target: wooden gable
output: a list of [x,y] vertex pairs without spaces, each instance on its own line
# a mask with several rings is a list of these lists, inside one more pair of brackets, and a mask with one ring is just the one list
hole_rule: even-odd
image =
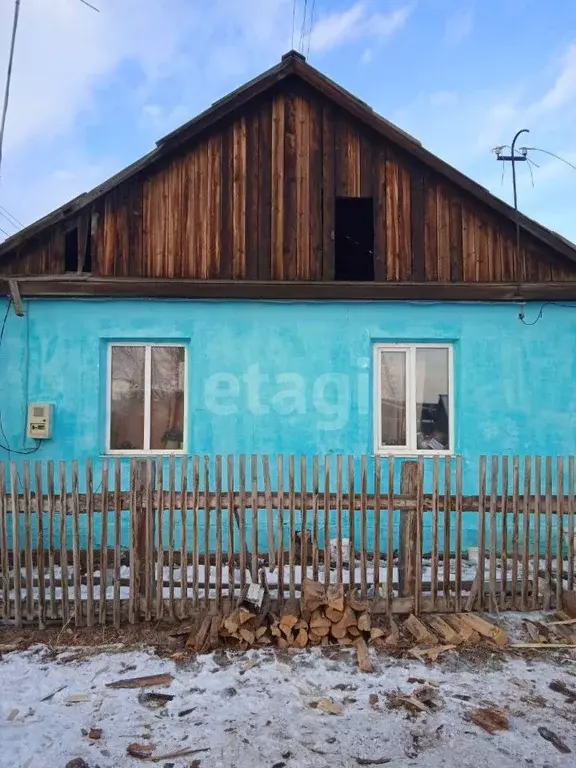
[[[9,275],[63,275],[71,270],[68,250],[76,244],[78,271],[104,278],[142,278],[218,281],[333,281],[335,277],[334,250],[335,200],[346,196],[372,199],[374,228],[373,254],[375,283],[536,283],[576,280],[576,247],[522,216],[520,248],[516,253],[515,220],[508,206],[427,152],[414,140],[382,119],[295,57],[291,68],[249,94],[250,85],[241,90],[244,100],[223,111],[222,106],[238,97],[230,96],[189,125],[161,141],[157,150],[135,167],[44,220],[0,245],[0,272]],[[220,109],[214,120],[201,120]]]

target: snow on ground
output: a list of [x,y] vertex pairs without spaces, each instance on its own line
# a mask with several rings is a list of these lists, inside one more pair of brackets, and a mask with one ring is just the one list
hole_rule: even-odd
[[[576,706],[548,688],[549,681],[557,678],[574,687],[576,680],[576,662],[570,659],[526,659],[483,652],[481,656],[448,654],[432,667],[383,655],[375,656],[376,673],[364,674],[358,672],[354,656],[348,650],[322,651],[316,649],[292,655],[263,651],[232,655],[225,652],[197,658],[181,666],[143,650],[95,655],[86,660],[65,662],[50,655],[44,646],[6,655],[0,661],[0,768],[63,768],[68,760],[81,756],[91,768],[139,767],[152,764],[126,755],[126,747],[133,742],[154,744],[154,755],[186,747],[210,750],[185,757],[161,760],[159,765],[190,766],[196,759],[203,768],[250,766],[254,768],[346,768],[360,764],[358,758],[377,760],[389,758],[391,766],[423,766],[516,768],[520,766],[555,767],[574,766],[576,758]],[[409,716],[405,709],[387,709],[386,693],[398,690],[407,693],[418,687],[409,677],[423,678],[437,685],[442,708],[435,713]],[[119,678],[170,672],[175,678],[170,688],[143,689],[169,693],[175,698],[161,709],[149,709],[139,701],[140,689],[106,689],[106,684]],[[490,735],[464,718],[471,708],[496,704],[509,710],[510,730]],[[563,755],[537,732],[542,725],[557,733],[573,751]],[[342,707],[341,715],[332,715],[310,705],[326,696]],[[101,739],[91,743],[85,732],[92,727],[102,728]]]

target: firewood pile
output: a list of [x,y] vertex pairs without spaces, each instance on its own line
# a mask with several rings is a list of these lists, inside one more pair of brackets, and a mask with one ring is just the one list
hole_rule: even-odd
[[359,667],[363,671],[373,671],[367,646],[382,650],[406,652],[425,661],[434,661],[444,652],[483,641],[498,646],[505,646],[509,642],[506,633],[499,627],[474,614],[433,615],[422,619],[411,615],[401,621],[374,610],[374,603],[359,596],[354,588],[345,593],[343,584],[328,586],[308,579],[303,581],[301,599],[287,599],[278,611],[271,610],[265,599],[257,606],[242,601],[229,615],[206,616],[196,631],[191,631],[187,641],[187,648],[202,653],[227,645],[244,650],[272,645],[280,649],[301,649],[311,646],[350,646],[356,649]]

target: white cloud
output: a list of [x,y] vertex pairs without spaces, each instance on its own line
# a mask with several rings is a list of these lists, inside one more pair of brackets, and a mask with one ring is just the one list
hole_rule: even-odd
[[368,5],[363,0],[359,0],[346,10],[329,14],[319,18],[311,30],[310,47],[312,51],[325,52],[341,44],[368,37],[385,40],[398,31],[405,25],[413,9],[411,4],[402,6],[388,13],[378,12],[371,12]]
[[444,34],[444,42],[451,45],[455,45],[463,41],[472,31],[474,23],[474,15],[472,7],[467,9],[461,9],[450,15],[446,20]]
[[553,84],[542,97],[531,106],[530,111],[533,116],[559,109],[572,101],[576,100],[576,43],[573,43],[568,49],[562,58],[562,63],[559,71]]

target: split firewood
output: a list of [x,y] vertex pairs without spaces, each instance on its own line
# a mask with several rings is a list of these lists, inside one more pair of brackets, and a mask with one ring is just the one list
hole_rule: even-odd
[[338,644],[344,646],[349,646],[354,644],[354,640],[350,637],[344,636],[346,637],[340,638],[337,640]]
[[349,605],[345,609],[342,619],[338,623],[331,626],[331,631],[332,635],[335,639],[339,639],[345,636],[349,627],[356,626],[357,622],[356,616],[354,611]]
[[469,625],[465,623],[457,615],[445,615],[445,620],[459,635],[464,643],[473,644],[480,642],[480,636],[478,632]]
[[250,645],[254,644],[255,640],[255,634],[251,631],[242,627],[239,632],[241,639]]
[[314,645],[319,645],[321,641],[321,636],[312,631],[311,630],[308,634],[309,640],[310,643]]
[[328,634],[324,636],[322,636],[320,645],[322,646],[320,647],[328,647],[330,644],[330,640]]
[[332,609],[336,611],[343,612],[345,607],[344,594],[344,585],[342,584],[329,585],[326,592],[326,596],[328,608]]
[[377,639],[385,637],[386,631],[379,627],[372,627],[370,630],[370,642],[372,642]]
[[371,628],[371,618],[369,613],[366,612],[361,614],[358,618],[358,624],[357,622],[358,629],[362,632],[369,632]]
[[157,674],[159,675],[154,675],[132,678],[128,678],[116,681],[106,684],[106,687],[115,689],[122,688],[165,687],[170,686],[174,678],[169,674]]
[[272,644],[272,640],[269,636],[265,635],[264,635],[257,640],[258,644],[263,645],[268,645]]
[[127,753],[131,756],[142,759],[150,758],[154,749],[154,744],[145,744],[131,743],[127,748]]
[[277,622],[274,622],[270,624],[270,631],[273,637],[280,638],[282,637],[282,632]]
[[351,608],[358,613],[365,613],[368,609],[368,600],[359,598],[355,589],[351,589],[347,596],[347,602],[350,608]]
[[343,610],[341,611],[328,606],[325,610],[325,614],[328,619],[333,623],[338,623],[342,618],[344,614]]
[[330,633],[330,626],[314,626],[316,627],[311,627],[311,631],[313,631],[315,635],[316,635],[322,638],[327,637]]
[[302,609],[312,612],[327,604],[327,595],[325,586],[312,580],[305,578],[302,584]]
[[563,608],[567,618],[576,618],[576,590],[567,590],[563,592],[562,597]]
[[294,639],[293,646],[297,648],[303,648],[307,645],[308,641],[308,632],[305,628],[300,628],[297,635]]
[[267,633],[268,629],[268,627],[264,626],[260,626],[255,632],[255,638],[258,640]]
[[404,622],[403,626],[419,643],[432,644],[437,644],[437,637],[429,631],[427,627],[412,614]]
[[492,734],[496,733],[497,731],[509,729],[509,721],[507,712],[500,708],[488,708],[477,708],[466,713],[466,718],[470,721]]
[[318,628],[326,628],[329,632],[332,625],[331,621],[328,619],[322,610],[318,609],[313,614],[309,622],[309,626],[313,631],[317,632]]
[[403,707],[410,712],[423,712],[429,714],[431,711],[429,707],[415,696],[413,695],[404,695],[392,692],[392,693],[387,694],[387,708],[394,709]]
[[217,650],[219,643],[219,630],[221,622],[221,617],[219,616],[212,617],[209,633],[209,644],[211,650]]
[[499,627],[483,619],[475,614],[460,614],[458,618],[473,629],[480,635],[485,638],[489,639],[497,645],[502,647],[508,645],[508,638],[505,632]]
[[431,616],[426,619],[429,626],[439,637],[445,644],[458,645],[462,642],[462,640],[458,633],[440,616]]
[[295,632],[296,631],[302,629],[308,629],[308,622],[303,620],[304,619],[299,619],[297,623],[296,623],[293,628]]
[[355,638],[360,636],[361,635],[361,631],[360,630],[357,626],[353,625],[349,627],[348,626],[348,631],[349,635]]
[[278,637],[276,642],[277,646],[280,650],[286,650],[290,645],[290,644],[286,639],[282,637]]
[[392,617],[390,617],[390,631],[385,639],[385,643],[387,647],[394,647],[398,645],[399,639],[399,632],[398,627],[396,623]]
[[373,668],[366,643],[363,638],[359,637],[355,640],[355,644],[357,651],[358,664],[360,671],[367,673],[373,672]]
[[298,601],[292,597],[285,602],[281,613],[279,626],[282,632],[286,635],[287,630],[289,633],[297,623],[300,617],[300,607]]
[[212,622],[212,618],[208,615],[203,621],[199,631],[198,632],[195,639],[195,650],[199,653],[203,652],[205,648],[209,642],[209,635]]
[[428,660],[434,663],[442,653],[456,649],[456,645],[450,644],[452,645],[436,645],[426,649],[415,647],[408,650],[408,653],[414,657],[422,661]]

